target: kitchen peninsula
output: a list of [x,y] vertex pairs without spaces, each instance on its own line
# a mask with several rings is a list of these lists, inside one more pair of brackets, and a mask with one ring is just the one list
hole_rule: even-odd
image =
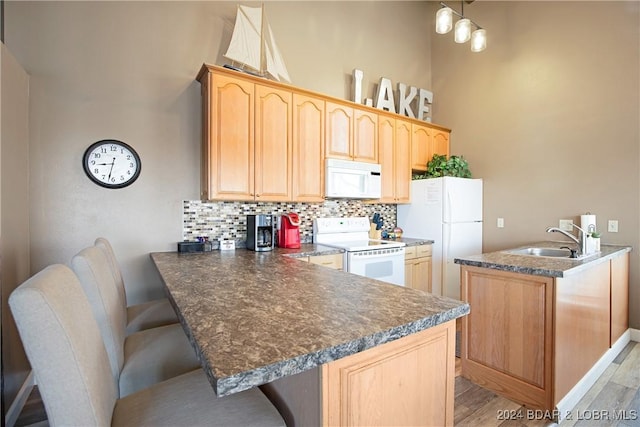
[[254,252],[242,249],[199,254],[153,253],[152,258],[164,282],[168,295],[216,393],[221,397],[259,385],[278,408],[289,425],[371,425],[376,424],[453,425],[455,345],[455,319],[469,313],[469,305],[463,302],[303,262],[294,258],[331,253],[334,249],[308,244],[297,250],[276,249],[270,252]]
[[[589,388],[606,367],[631,339],[628,329],[629,267],[630,246],[602,245],[601,251],[580,259],[569,258],[566,242],[540,242],[517,248],[457,258],[455,262],[461,265],[461,298],[470,304],[473,309],[470,315],[462,319],[462,375],[476,383],[532,408],[549,411],[561,420]],[[525,255],[529,250],[544,248],[567,253],[562,257]]]

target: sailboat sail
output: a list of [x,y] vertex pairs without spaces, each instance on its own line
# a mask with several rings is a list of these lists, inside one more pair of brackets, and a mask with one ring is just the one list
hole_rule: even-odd
[[224,56],[254,70],[261,75],[267,73],[276,79],[291,82],[284,62],[275,42],[272,30],[265,18],[264,7],[257,8],[238,5],[235,24],[231,40],[227,51]]

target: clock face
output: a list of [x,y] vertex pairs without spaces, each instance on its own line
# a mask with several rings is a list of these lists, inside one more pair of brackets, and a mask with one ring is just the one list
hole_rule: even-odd
[[85,152],[83,158],[83,168],[88,177],[98,185],[108,188],[123,188],[133,183],[139,176],[141,169],[141,163],[140,158],[134,149],[127,144],[123,142],[115,140],[101,140],[90,145]]

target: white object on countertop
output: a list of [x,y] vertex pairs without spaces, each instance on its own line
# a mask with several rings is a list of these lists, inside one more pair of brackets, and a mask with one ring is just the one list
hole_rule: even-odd
[[[580,226],[584,231],[589,232],[597,231],[596,222],[596,215],[588,213],[587,211],[587,213],[580,216]],[[590,226],[594,226],[591,228],[590,230]]]
[[222,240],[221,238],[219,247],[221,251],[230,250],[235,250],[235,241],[233,240]]

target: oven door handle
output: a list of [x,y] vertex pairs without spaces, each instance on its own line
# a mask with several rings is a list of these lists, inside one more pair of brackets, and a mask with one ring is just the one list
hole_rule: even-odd
[[379,250],[371,250],[357,251],[349,252],[349,255],[355,258],[360,259],[364,258],[371,259],[375,258],[394,257],[400,257],[404,258],[405,252],[405,248],[397,248],[390,252],[389,253],[389,249]]

